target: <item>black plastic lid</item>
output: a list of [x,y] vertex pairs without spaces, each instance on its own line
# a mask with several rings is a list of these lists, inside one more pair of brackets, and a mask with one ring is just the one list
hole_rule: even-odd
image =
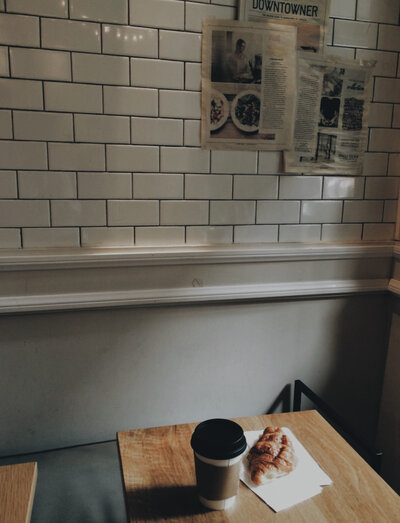
[[241,454],[245,450],[247,445],[243,430],[238,424],[230,420],[217,418],[204,421],[197,426],[191,438],[191,445],[194,451],[204,457],[212,459],[231,459]]

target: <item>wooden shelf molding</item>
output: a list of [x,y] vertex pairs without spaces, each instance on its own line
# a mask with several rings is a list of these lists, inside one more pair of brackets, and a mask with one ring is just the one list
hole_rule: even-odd
[[246,300],[265,300],[367,293],[386,292],[393,287],[391,277],[393,254],[400,258],[400,249],[391,242],[351,244],[278,244],[198,247],[110,249],[90,250],[3,251],[0,255],[0,313],[14,313],[118,307],[159,305]]

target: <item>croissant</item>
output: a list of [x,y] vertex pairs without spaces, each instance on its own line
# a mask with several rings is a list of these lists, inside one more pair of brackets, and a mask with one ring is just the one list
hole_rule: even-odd
[[283,432],[281,428],[277,427],[266,427],[263,433],[258,440],[250,450],[247,456],[251,478],[256,485],[260,485],[267,480],[275,478],[289,473],[295,468],[297,461],[291,441]]

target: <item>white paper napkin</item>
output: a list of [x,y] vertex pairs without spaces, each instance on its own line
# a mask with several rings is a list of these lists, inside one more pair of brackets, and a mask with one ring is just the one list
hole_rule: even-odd
[[283,427],[283,432],[291,439],[298,461],[296,468],[290,473],[285,476],[270,480],[263,485],[257,486],[251,480],[247,465],[247,454],[249,450],[259,438],[263,431],[251,431],[245,432],[248,448],[244,455],[241,468],[240,479],[276,512],[290,507],[314,496],[322,492],[322,486],[329,485],[333,482],[320,467],[292,433],[290,429]]

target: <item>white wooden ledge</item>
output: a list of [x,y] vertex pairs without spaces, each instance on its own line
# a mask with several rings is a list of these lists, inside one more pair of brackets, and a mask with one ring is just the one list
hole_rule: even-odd
[[389,288],[394,247],[392,242],[376,243],[352,244],[299,244],[233,245],[222,247],[198,247],[110,249],[94,250],[0,251],[0,313],[15,313],[98,308],[158,305],[245,300],[264,300],[384,292]]

